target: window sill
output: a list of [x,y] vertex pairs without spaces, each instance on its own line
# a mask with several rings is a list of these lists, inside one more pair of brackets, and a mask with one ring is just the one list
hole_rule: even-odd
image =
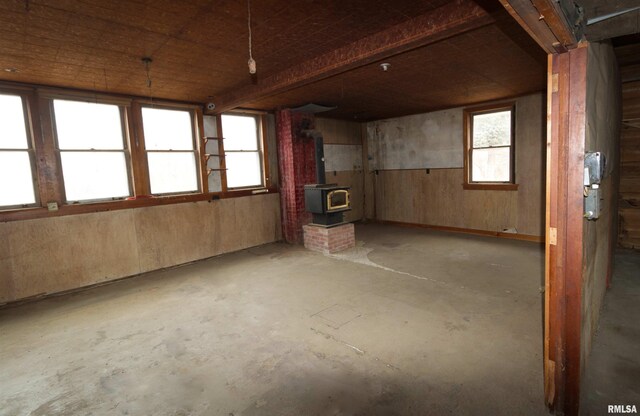
[[489,183],[463,183],[463,189],[468,190],[487,190],[508,191],[518,191],[518,184],[511,184]]
[[273,193],[277,189],[274,187],[253,187],[251,188],[246,188],[228,189],[226,193],[227,197],[235,197],[257,195],[269,193]]
[[254,192],[257,190],[231,191],[224,193],[205,193],[152,197],[113,201],[90,203],[61,205],[57,211],[50,211],[45,207],[36,207],[24,208],[0,211],[0,222],[5,222],[25,220],[72,215],[127,209],[192,202],[207,201],[266,194],[279,192],[277,187],[260,188],[258,192]]

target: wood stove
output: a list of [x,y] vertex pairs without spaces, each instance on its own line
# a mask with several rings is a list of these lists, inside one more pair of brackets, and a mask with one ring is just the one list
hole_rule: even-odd
[[343,212],[351,210],[350,193],[350,187],[340,186],[336,184],[326,184],[323,144],[323,138],[321,132],[314,130],[306,130],[302,132],[314,140],[316,167],[316,184],[309,184],[304,186],[305,204],[305,209],[313,214],[313,224],[326,227],[330,227],[344,223]]
[[333,184],[310,184],[304,186],[305,202],[305,209],[313,214],[313,224],[325,226],[332,226],[344,223],[343,212],[351,210],[350,195],[350,188]]

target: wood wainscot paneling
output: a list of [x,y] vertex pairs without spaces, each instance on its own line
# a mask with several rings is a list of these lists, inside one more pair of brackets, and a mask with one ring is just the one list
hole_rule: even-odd
[[[544,153],[545,139],[544,123],[546,119],[544,112],[545,105],[543,93],[516,98],[516,186],[509,190],[479,189],[464,189],[464,170],[460,168],[381,170],[371,172],[369,180],[374,191],[373,208],[366,209],[370,219],[487,231],[492,235],[508,230],[526,236],[542,237],[544,233],[544,209],[545,157]],[[463,152],[463,137],[459,137],[459,152]],[[412,116],[412,123],[416,124],[416,116]],[[401,118],[395,123],[401,126]]]
[[67,291],[102,283],[150,271],[174,266],[225,253],[280,240],[281,236],[279,194],[265,194],[244,197],[101,212],[0,223],[0,297],[0,304]]

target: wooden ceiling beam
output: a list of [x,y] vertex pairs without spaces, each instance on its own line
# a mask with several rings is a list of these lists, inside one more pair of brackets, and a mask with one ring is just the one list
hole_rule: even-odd
[[[503,6],[547,53],[562,53],[576,46],[582,36],[582,31],[584,27],[584,19],[580,11],[573,3],[562,0],[558,2],[551,0],[500,0]],[[571,24],[566,20],[568,14]]]
[[494,22],[490,14],[471,0],[456,0],[410,20],[300,63],[293,65],[287,69],[261,79],[257,83],[232,89],[222,94],[214,100],[216,104],[216,113],[227,111],[252,101],[281,93],[405,52],[475,29],[488,25]]

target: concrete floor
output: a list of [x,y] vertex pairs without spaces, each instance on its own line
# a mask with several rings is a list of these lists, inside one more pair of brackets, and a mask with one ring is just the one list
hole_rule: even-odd
[[542,283],[544,254],[541,246],[534,243],[377,225],[359,225],[356,230],[359,247],[332,258],[284,244],[271,244],[65,296],[0,310],[0,408],[3,415],[508,415],[544,415],[542,375]]
[[606,295],[598,329],[594,341],[591,354],[588,358],[582,397],[582,415],[607,415],[607,405],[635,405],[640,412],[640,251],[621,250],[616,253],[612,286]]

